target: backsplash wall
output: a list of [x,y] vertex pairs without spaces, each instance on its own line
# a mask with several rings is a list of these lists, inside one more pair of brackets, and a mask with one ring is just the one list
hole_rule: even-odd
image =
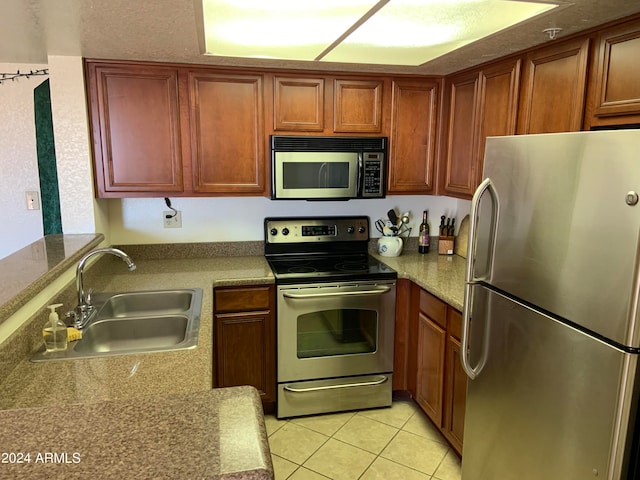
[[[391,196],[384,199],[315,202],[299,201],[275,201],[261,197],[171,198],[172,206],[182,213],[182,228],[163,228],[163,212],[168,210],[162,198],[108,199],[109,237],[111,244],[123,245],[134,244],[245,241],[263,241],[263,219],[269,216],[369,215],[372,223],[379,218],[385,218],[389,209],[395,208],[397,213],[411,211],[412,236],[416,236],[424,208],[428,210],[432,236],[437,235],[440,215],[456,217],[458,224],[469,211],[470,202],[441,196]],[[373,228],[371,236],[378,237],[379,233]]]

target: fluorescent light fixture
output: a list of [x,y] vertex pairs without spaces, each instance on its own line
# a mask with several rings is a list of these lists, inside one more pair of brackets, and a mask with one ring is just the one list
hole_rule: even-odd
[[373,0],[323,0],[315,2],[300,0],[203,0],[203,12],[205,27],[205,39],[206,53],[214,55],[246,57],[273,58],[297,60],[313,60],[364,15],[377,2]]
[[206,53],[212,55],[377,64],[418,65],[480,39],[544,13],[558,5],[547,1],[491,0],[321,0],[315,2],[301,0],[203,0]]

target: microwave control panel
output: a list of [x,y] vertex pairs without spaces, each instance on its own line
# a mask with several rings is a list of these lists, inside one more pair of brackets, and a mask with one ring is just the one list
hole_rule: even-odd
[[363,174],[362,197],[383,197],[384,177],[384,155],[380,152],[377,153],[365,152],[363,154]]

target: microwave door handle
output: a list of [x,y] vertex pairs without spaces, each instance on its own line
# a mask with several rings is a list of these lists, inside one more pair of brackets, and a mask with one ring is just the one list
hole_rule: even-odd
[[364,161],[362,153],[358,153],[357,167],[356,172],[356,181],[357,191],[356,196],[363,196],[364,192],[363,185],[363,181]]
[[318,171],[318,175],[317,182],[319,188],[326,188],[327,186],[328,169],[328,165],[327,162],[323,162],[320,167]]

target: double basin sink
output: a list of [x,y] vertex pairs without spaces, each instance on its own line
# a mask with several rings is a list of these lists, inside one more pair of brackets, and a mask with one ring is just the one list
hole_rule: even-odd
[[196,347],[199,333],[202,303],[202,289],[184,289],[130,292],[110,294],[95,294],[91,299],[96,311],[82,330],[82,339],[70,343],[65,351],[45,352],[44,347],[31,358],[33,362],[53,360],[88,358],[104,356],[190,349]]

